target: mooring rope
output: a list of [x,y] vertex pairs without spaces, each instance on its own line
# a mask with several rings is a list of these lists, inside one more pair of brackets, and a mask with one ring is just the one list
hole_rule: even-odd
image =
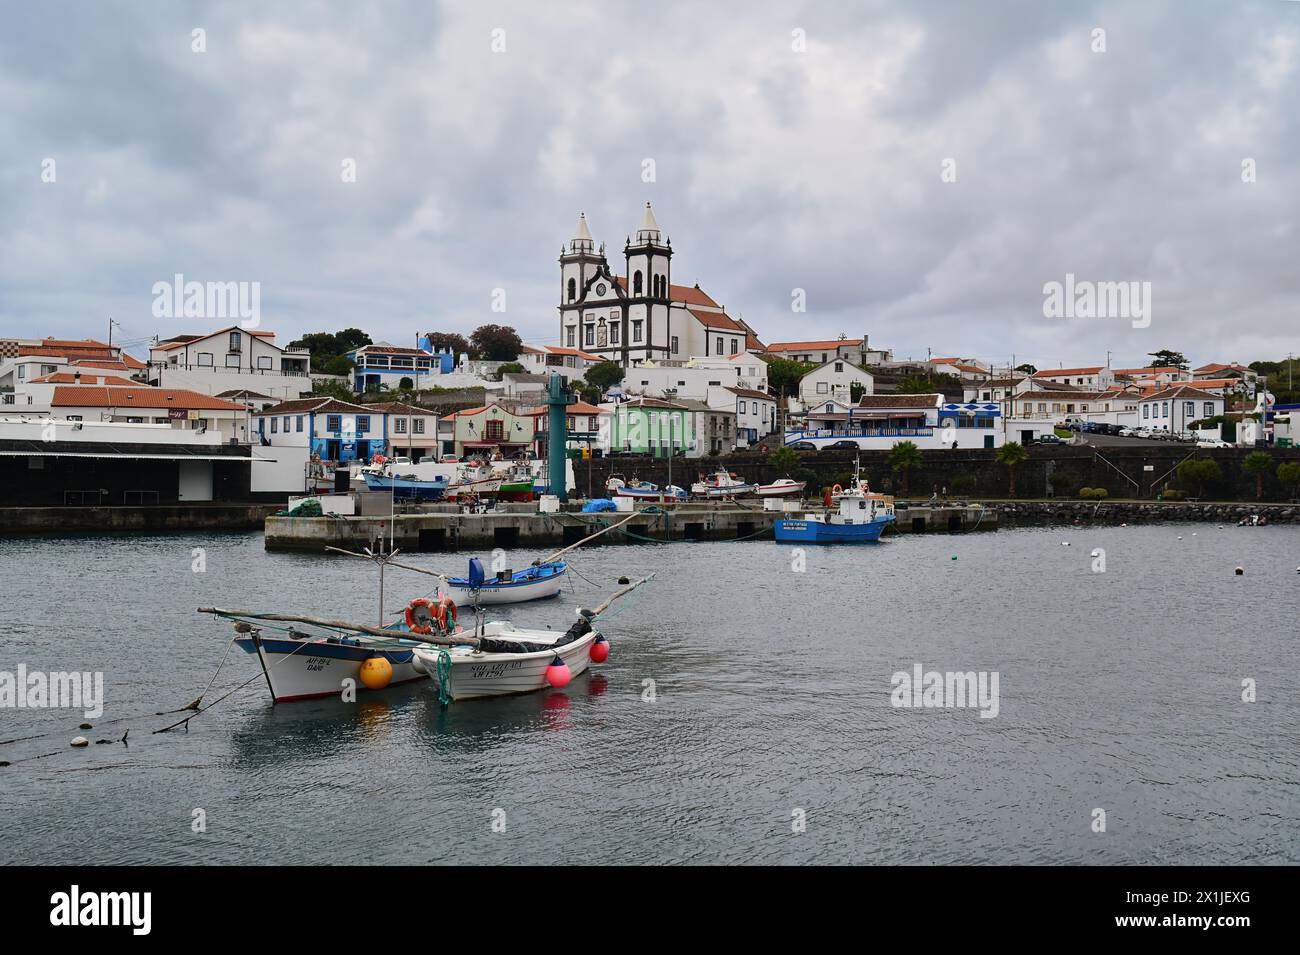
[[452,663],[449,652],[444,648],[440,648],[436,667],[439,701],[441,706],[447,706],[451,700],[449,689],[449,685],[451,677]]

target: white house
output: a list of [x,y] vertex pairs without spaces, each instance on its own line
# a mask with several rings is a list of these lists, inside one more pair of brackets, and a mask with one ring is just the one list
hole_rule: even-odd
[[367,461],[377,454],[390,454],[386,412],[369,407],[326,397],[314,397],[284,402],[252,415],[253,428],[262,446],[306,448],[311,455],[318,455],[320,460],[344,463],[352,461]]
[[387,455],[408,457],[414,464],[426,459],[435,460],[439,457],[440,448],[438,436],[438,414],[428,409],[400,402],[380,402],[363,406],[371,411],[386,414]]
[[310,356],[306,348],[281,348],[274,344],[274,332],[230,326],[204,335],[181,335],[157,342],[150,350],[148,378],[151,385],[192,390],[211,395],[232,391],[248,390],[268,395],[279,400],[299,397],[311,393]]
[[658,365],[644,364],[628,368],[621,386],[625,394],[659,398],[705,400],[709,394],[709,389],[735,385],[737,378],[733,368],[703,367],[692,367],[685,365]]
[[892,361],[892,350],[871,347],[868,336],[864,334],[861,338],[850,338],[846,336],[831,340],[815,340],[769,343],[765,352],[771,356],[808,363],[824,363],[833,358],[841,358],[860,367],[881,362]]
[[776,429],[776,398],[764,392],[737,387],[709,387],[706,402],[710,408],[734,413],[735,447],[742,448],[755,444]]
[[1222,415],[1224,411],[1224,397],[1187,385],[1177,385],[1157,392],[1139,400],[1141,415],[1138,422],[1139,426],[1157,430],[1188,432],[1191,422]]
[[603,361],[602,357],[574,348],[544,345],[538,346],[524,345],[518,358],[518,362],[523,365],[527,372],[535,374],[548,374],[554,370],[573,377],[581,377],[587,369]]
[[25,386],[34,379],[63,372],[71,373],[104,374],[133,380],[140,376],[145,363],[124,352],[120,348],[90,339],[78,341],[47,338],[38,341],[6,339],[0,348],[0,407],[32,404],[25,392]]
[[1115,384],[1115,374],[1111,369],[1104,366],[1088,366],[1074,368],[1046,369],[1035,372],[1032,378],[1041,382],[1051,382],[1098,390],[1108,388]]
[[751,351],[744,351],[728,357],[712,357],[696,356],[687,360],[682,367],[690,368],[709,369],[723,372],[728,376],[735,375],[731,383],[735,387],[768,392],[768,362]]
[[129,424],[162,424],[177,429],[219,433],[223,442],[248,443],[251,412],[245,406],[187,389],[149,387],[137,384],[129,386],[109,385],[55,384],[48,404],[51,417],[83,422],[117,422]]
[[799,398],[803,408],[808,409],[829,398],[852,404],[854,385],[860,386],[861,395],[870,396],[874,394],[874,379],[871,374],[844,359],[832,358],[822,365],[804,375],[799,384]]
[[1000,405],[993,402],[947,402],[942,394],[883,394],[863,396],[858,404],[847,406],[840,401],[828,400],[808,409],[804,427],[786,430],[785,445],[819,448],[851,443],[865,450],[888,450],[901,441],[910,441],[923,449],[999,448],[1004,441]]

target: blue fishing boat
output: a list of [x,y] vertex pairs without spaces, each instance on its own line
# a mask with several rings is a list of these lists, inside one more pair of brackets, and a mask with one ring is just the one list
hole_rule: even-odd
[[892,496],[872,493],[860,479],[858,466],[855,462],[854,480],[846,491],[837,484],[830,494],[830,504],[836,508],[823,514],[807,513],[803,519],[780,519],[774,523],[775,540],[779,542],[834,543],[861,543],[878,541],[885,528],[896,519]]
[[398,498],[426,500],[438,500],[442,498],[447,489],[449,482],[444,476],[430,480],[424,480],[379,474],[365,469],[363,475],[368,489],[372,491],[390,491]]
[[461,605],[487,605],[523,602],[556,596],[560,591],[568,565],[562,561],[539,562],[521,571],[504,570],[490,577],[486,575],[481,561],[474,557],[469,563],[469,574],[465,577],[445,577],[445,591]]

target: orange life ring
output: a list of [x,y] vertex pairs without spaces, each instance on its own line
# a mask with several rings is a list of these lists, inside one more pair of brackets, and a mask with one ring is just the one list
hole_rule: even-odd
[[832,494],[835,495],[840,494],[843,490],[841,485],[837,483],[832,488]]
[[418,607],[423,607],[430,611],[436,621],[441,606],[428,598],[418,598],[411,601],[405,611],[405,621],[410,632],[415,634],[426,635],[434,633],[431,625],[417,623],[414,610]]
[[458,622],[458,611],[455,603],[449,596],[444,594],[440,598],[434,612],[440,627],[447,633],[455,632]]

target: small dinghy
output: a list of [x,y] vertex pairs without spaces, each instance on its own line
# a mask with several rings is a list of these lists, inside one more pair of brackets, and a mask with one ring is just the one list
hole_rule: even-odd
[[782,478],[770,484],[758,486],[754,492],[757,497],[777,497],[799,495],[803,492],[806,486],[806,482],[797,482],[788,478]]
[[491,577],[487,577],[480,559],[472,558],[469,563],[469,571],[467,577],[446,577],[444,589],[457,601],[466,605],[491,605],[517,603],[552,597],[560,592],[567,566],[562,560],[535,564],[521,571],[504,570]]

